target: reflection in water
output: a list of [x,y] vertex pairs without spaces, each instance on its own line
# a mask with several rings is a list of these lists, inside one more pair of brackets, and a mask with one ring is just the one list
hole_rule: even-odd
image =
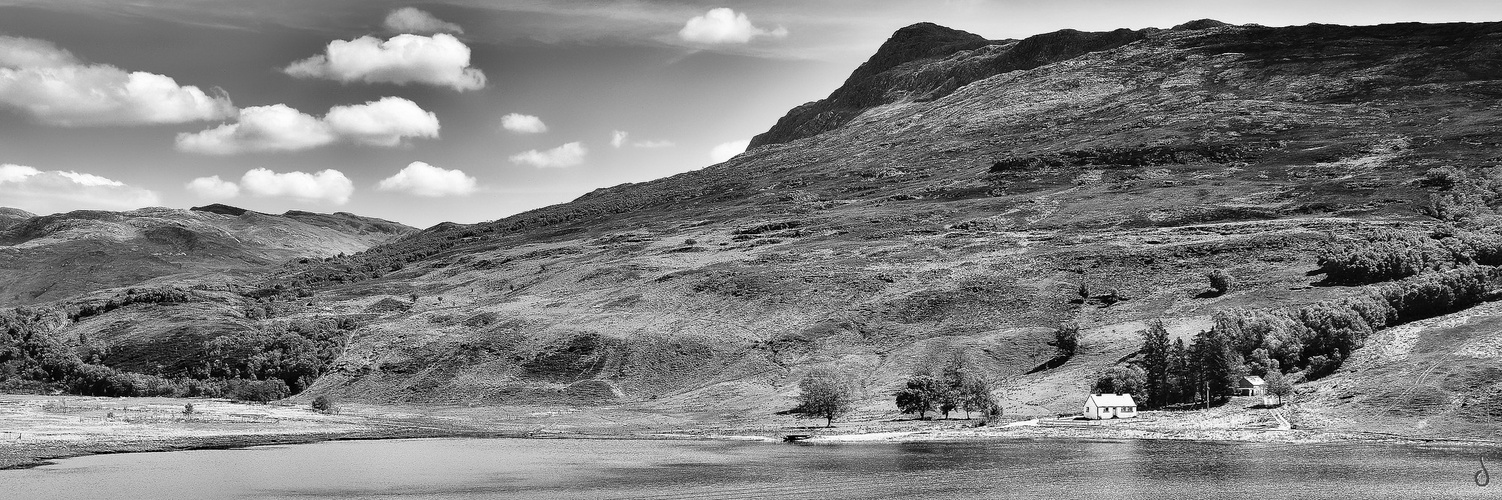
[[986,442],[823,445],[671,441],[600,440],[432,439],[346,442],[260,448],[82,457],[31,470],[0,471],[8,498],[44,499],[275,498],[366,498],[370,497],[452,499],[493,498],[870,498],[906,496],[928,498],[1176,498],[1244,496],[1259,498],[1498,498],[1502,491],[1480,486],[1471,477],[1477,466],[1477,450],[1349,445],[1305,445],[1155,441],[1025,440]]

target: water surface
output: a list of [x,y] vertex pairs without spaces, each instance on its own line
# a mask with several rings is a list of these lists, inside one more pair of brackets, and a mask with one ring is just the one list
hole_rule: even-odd
[[21,499],[382,498],[445,499],[514,498],[924,498],[1191,498],[1196,497],[1388,499],[1395,498],[1502,498],[1502,484],[1478,488],[1473,478],[1480,457],[1502,464],[1502,454],[1495,450],[1364,445],[1300,445],[1158,441],[1029,440],[958,443],[795,445],[770,443],[620,440],[419,439],[407,440],[331,442],[301,445],[80,457],[33,469],[0,471],[4,497]]

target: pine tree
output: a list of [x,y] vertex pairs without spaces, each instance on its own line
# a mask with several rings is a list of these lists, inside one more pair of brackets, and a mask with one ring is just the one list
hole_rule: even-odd
[[1142,334],[1144,340],[1140,353],[1140,364],[1146,374],[1146,383],[1147,400],[1156,405],[1166,404],[1169,400],[1168,395],[1169,390],[1170,346],[1166,329],[1161,321],[1154,321]]

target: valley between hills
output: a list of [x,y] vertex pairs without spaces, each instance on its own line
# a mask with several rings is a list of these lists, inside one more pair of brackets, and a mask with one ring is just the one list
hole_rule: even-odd
[[[858,395],[854,410],[821,434],[886,439],[1070,436],[1310,442],[1376,440],[1494,443],[1502,416],[1502,218],[1502,24],[1239,26],[1204,20],[1164,29],[1048,33],[1020,40],[994,40],[926,23],[899,30],[829,98],[797,107],[730,161],[664,179],[600,189],[569,202],[475,225],[445,223],[422,230],[347,214],[257,214],[223,206],[37,216],[0,210],[0,305],[13,307],[0,353],[0,441],[18,433],[9,466],[46,456],[283,440],[430,435],[773,437],[813,426],[792,416],[800,380],[815,368],[843,372]],[[1276,370],[1293,383],[1293,394],[1274,410],[1234,397],[1206,411],[1167,404],[1138,421],[1096,426],[1047,425],[1078,408],[1108,368],[1144,364],[1143,333],[1160,321],[1170,341],[1221,338],[1239,370]],[[956,359],[991,385],[1004,417],[981,429],[962,419],[916,420],[899,412],[891,397],[910,375]],[[152,396],[212,395],[214,382],[274,379],[292,392],[282,406],[237,405],[217,399],[118,399],[51,395],[56,390],[105,396],[118,385],[165,387]],[[89,385],[51,361],[69,353],[104,385]],[[1062,356],[1054,339],[1061,324],[1078,326],[1078,348]],[[332,416],[302,409],[319,395],[338,400],[345,412]],[[1210,290],[1205,274],[1219,269],[1235,279],[1226,290]],[[204,407],[198,416],[176,414],[187,402]]]

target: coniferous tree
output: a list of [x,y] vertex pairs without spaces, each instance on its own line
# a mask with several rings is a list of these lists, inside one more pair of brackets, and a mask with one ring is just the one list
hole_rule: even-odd
[[1157,405],[1166,404],[1168,400],[1170,361],[1170,345],[1166,329],[1161,321],[1155,321],[1149,325],[1148,329],[1142,332],[1143,340],[1143,345],[1140,351],[1140,359],[1139,363],[1145,373],[1145,387],[1147,399]]

